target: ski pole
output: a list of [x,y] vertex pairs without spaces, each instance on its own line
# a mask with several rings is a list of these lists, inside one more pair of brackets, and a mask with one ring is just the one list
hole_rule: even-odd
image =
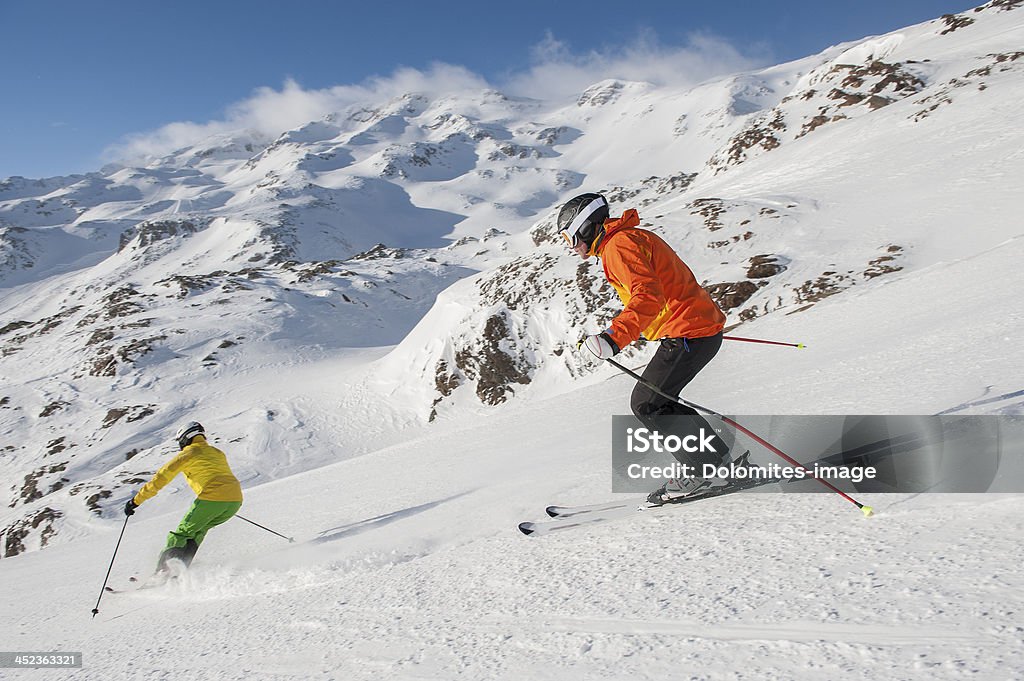
[[294,543],[294,538],[288,537],[270,529],[239,515],[234,516],[240,519],[264,530],[285,539],[287,539],[290,543]]
[[[805,349],[807,346],[801,343],[794,343],[774,341],[759,339],[747,338],[731,336],[723,336],[723,340],[728,340],[754,343],[775,345]],[[638,371],[643,368],[646,364],[633,369],[633,371]]]
[[122,539],[126,528],[129,516],[125,515],[125,520],[123,525],[109,566],[94,609],[91,611],[94,619],[99,612],[99,606],[106,588],[107,583]]
[[669,395],[647,380],[611,358],[605,360],[632,377],[646,387],[665,398],[687,407],[712,415],[721,419],[726,423],[734,427],[765,447],[794,466],[804,470],[814,479],[839,495],[859,508],[866,517],[870,517],[873,512],[872,507],[862,504],[827,481],[814,475],[813,471],[804,466],[781,450],[742,425],[736,421],[715,411],[684,399],[678,396],[674,397]]
[[723,336],[723,340],[727,340],[774,345],[792,347],[803,349],[807,347],[802,343],[796,343],[782,342],[759,339],[747,338],[731,336]]

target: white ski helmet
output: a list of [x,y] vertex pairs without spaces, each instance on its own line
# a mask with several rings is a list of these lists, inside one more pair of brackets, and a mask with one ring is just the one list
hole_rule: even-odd
[[195,421],[190,421],[177,431],[175,438],[179,446],[183,449],[190,444],[193,437],[200,434],[205,434],[205,429],[201,424]]
[[575,248],[582,242],[591,247],[595,239],[603,233],[604,223],[609,217],[609,208],[607,199],[602,194],[586,193],[573,198],[564,204],[558,215],[557,222],[559,232],[571,247]]

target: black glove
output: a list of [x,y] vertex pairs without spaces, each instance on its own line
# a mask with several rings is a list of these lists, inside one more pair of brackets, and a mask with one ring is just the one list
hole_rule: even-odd
[[134,502],[134,497],[131,497],[126,503],[124,507],[124,512],[126,516],[131,516],[135,513],[135,509],[139,506]]

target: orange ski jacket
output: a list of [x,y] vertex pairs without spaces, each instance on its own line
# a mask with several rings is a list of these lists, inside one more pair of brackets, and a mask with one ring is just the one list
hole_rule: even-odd
[[153,478],[141,488],[134,498],[134,502],[138,505],[153,497],[180,472],[199,499],[211,501],[243,501],[240,484],[228,465],[226,455],[220,450],[208,444],[204,436],[198,434],[190,444],[154,474]]
[[723,330],[726,317],[707,292],[698,283],[692,272],[669,245],[656,234],[638,227],[640,220],[636,209],[628,209],[620,218],[605,221],[605,236],[593,244],[592,253],[601,259],[605,275],[624,305],[624,309],[612,322],[608,333],[619,348],[624,348],[642,335],[650,341],[668,338],[700,338],[715,335]]

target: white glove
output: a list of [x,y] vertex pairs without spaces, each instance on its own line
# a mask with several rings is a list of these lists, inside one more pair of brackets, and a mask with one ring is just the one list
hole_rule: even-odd
[[612,357],[621,351],[606,331],[596,335],[591,335],[586,337],[580,341],[580,345],[584,346],[588,350],[596,357],[603,360]]

